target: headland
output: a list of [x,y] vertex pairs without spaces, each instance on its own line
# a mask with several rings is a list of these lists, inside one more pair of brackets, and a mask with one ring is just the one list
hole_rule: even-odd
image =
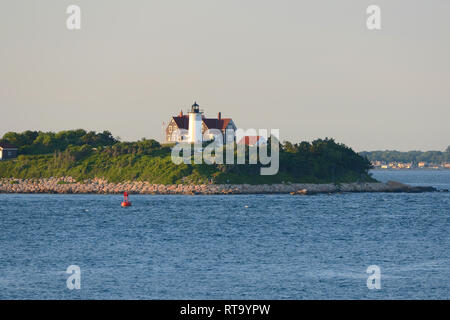
[[385,183],[379,182],[360,182],[333,184],[335,183],[312,184],[293,183],[275,184],[201,184],[197,185],[191,184],[174,184],[170,185],[156,184],[140,181],[131,181],[120,183],[111,183],[104,179],[100,179],[96,178],[82,182],[76,182],[72,177],[64,177],[60,178],[36,179],[0,179],[0,193],[30,193],[75,194],[119,194],[125,191],[132,194],[191,195],[213,195],[236,194],[281,194],[304,195],[358,192],[404,192],[408,193],[431,192],[438,191],[432,187],[425,187],[411,186],[397,182],[390,181]]

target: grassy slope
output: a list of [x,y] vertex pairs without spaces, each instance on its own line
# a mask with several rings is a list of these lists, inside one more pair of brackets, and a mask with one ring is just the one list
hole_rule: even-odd
[[362,179],[370,182],[370,177],[350,171],[333,179],[319,178],[312,176],[294,177],[285,171],[273,176],[259,176],[259,169],[247,170],[248,167],[241,166],[239,172],[224,172],[219,167],[212,165],[176,165],[172,162],[169,154],[153,155],[139,155],[129,154],[114,156],[95,152],[79,160],[66,163],[57,160],[53,155],[23,155],[16,159],[4,161],[0,161],[0,178],[20,178],[25,179],[70,176],[79,181],[96,177],[104,178],[111,182],[118,182],[135,180],[161,184],[190,183],[207,183],[212,177],[216,183],[244,183],[255,184],[289,182],[306,182],[310,183],[331,182],[350,182]]

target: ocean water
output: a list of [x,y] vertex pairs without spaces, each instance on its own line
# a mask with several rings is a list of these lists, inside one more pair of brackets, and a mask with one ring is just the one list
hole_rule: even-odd
[[[121,195],[38,195],[0,194],[0,299],[424,299],[450,299],[450,193],[396,194],[378,193],[304,196],[274,195],[186,196],[132,195],[133,207],[120,208]],[[430,185],[450,190],[450,171],[373,171],[374,176],[381,181],[394,180],[419,185]],[[66,285],[68,265],[78,265],[81,270],[81,290],[69,290]],[[381,271],[381,290],[369,290],[366,284],[368,275],[365,271],[369,265],[378,265]]]

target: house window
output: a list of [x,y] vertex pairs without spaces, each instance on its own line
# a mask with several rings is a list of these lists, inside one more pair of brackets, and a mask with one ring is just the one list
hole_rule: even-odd
[[172,126],[169,126],[169,131],[171,134],[172,130]]

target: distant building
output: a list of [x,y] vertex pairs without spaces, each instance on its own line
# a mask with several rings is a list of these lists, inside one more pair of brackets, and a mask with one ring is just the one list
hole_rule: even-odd
[[371,161],[371,164],[375,167],[380,167],[384,164],[380,161],[378,160],[374,161]]
[[17,147],[8,143],[2,142],[0,142],[0,160],[3,160],[15,158],[17,157],[18,149]]
[[426,163],[424,162],[419,162],[418,165],[419,168],[423,168],[426,167]]
[[264,137],[260,136],[245,136],[237,143],[239,144],[243,144],[249,146],[258,146],[266,144],[266,141]]
[[[204,142],[203,136],[207,130],[218,129],[222,134],[224,143],[227,139],[226,134],[227,134],[226,130],[237,130],[236,126],[231,118],[222,118],[220,111],[217,118],[206,118],[202,110],[200,110],[198,104],[194,103],[186,116],[181,110],[179,115],[172,117],[165,130],[165,143],[186,141],[191,143]],[[214,134],[210,134],[207,138],[207,140],[212,140]]]

